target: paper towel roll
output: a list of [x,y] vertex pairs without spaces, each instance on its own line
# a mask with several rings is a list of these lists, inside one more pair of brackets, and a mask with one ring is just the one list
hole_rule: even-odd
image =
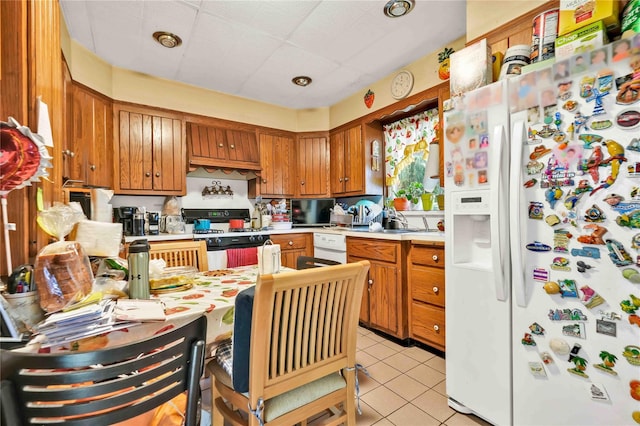
[[101,222],[105,222],[112,223],[112,205],[109,203],[114,194],[114,191],[106,189],[97,188],[91,190],[91,220]]
[[279,244],[269,244],[265,243],[264,245],[258,248],[258,262],[259,274],[270,274],[279,273],[281,266],[281,250]]

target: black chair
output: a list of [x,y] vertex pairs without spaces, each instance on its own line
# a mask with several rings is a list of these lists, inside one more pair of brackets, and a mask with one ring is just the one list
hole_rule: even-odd
[[185,425],[194,426],[199,423],[200,411],[200,390],[199,381],[203,372],[207,319],[202,316],[184,325],[131,344],[93,351],[45,354],[0,350],[2,389],[1,410],[2,424],[13,425],[41,424],[57,420],[63,425],[107,425],[130,419],[155,408],[186,391],[187,397]]
[[317,267],[338,265],[341,263],[336,261],[307,256],[298,256],[296,268],[297,270],[313,268]]

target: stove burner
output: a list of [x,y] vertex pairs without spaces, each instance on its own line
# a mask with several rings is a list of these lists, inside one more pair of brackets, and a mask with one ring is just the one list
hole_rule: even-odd
[[209,229],[205,230],[193,230],[193,233],[196,234],[212,234],[223,233],[224,231],[220,229]]

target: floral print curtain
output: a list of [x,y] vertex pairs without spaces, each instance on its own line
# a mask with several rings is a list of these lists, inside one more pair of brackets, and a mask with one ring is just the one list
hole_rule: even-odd
[[423,182],[427,159],[429,154],[429,144],[437,138],[437,131],[439,124],[439,117],[437,107],[384,126],[385,142],[385,161],[386,183],[388,187],[388,194],[393,194],[399,185],[400,181],[414,181]]

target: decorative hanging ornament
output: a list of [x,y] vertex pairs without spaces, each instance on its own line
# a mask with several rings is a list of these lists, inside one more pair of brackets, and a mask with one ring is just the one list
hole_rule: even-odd
[[367,108],[371,108],[374,102],[375,97],[375,93],[371,90],[369,89],[364,96],[364,102]]
[[28,127],[22,126],[13,118],[9,116],[9,122],[0,122],[0,195],[5,196],[12,190],[30,186],[32,182],[37,182],[40,177],[48,179],[48,173],[45,168],[52,168],[52,158],[48,152],[43,139],[40,135],[32,133]]
[[439,78],[442,80],[447,80],[450,76],[450,54],[454,53],[454,49],[448,47],[438,54],[438,62],[440,63],[438,71]]

